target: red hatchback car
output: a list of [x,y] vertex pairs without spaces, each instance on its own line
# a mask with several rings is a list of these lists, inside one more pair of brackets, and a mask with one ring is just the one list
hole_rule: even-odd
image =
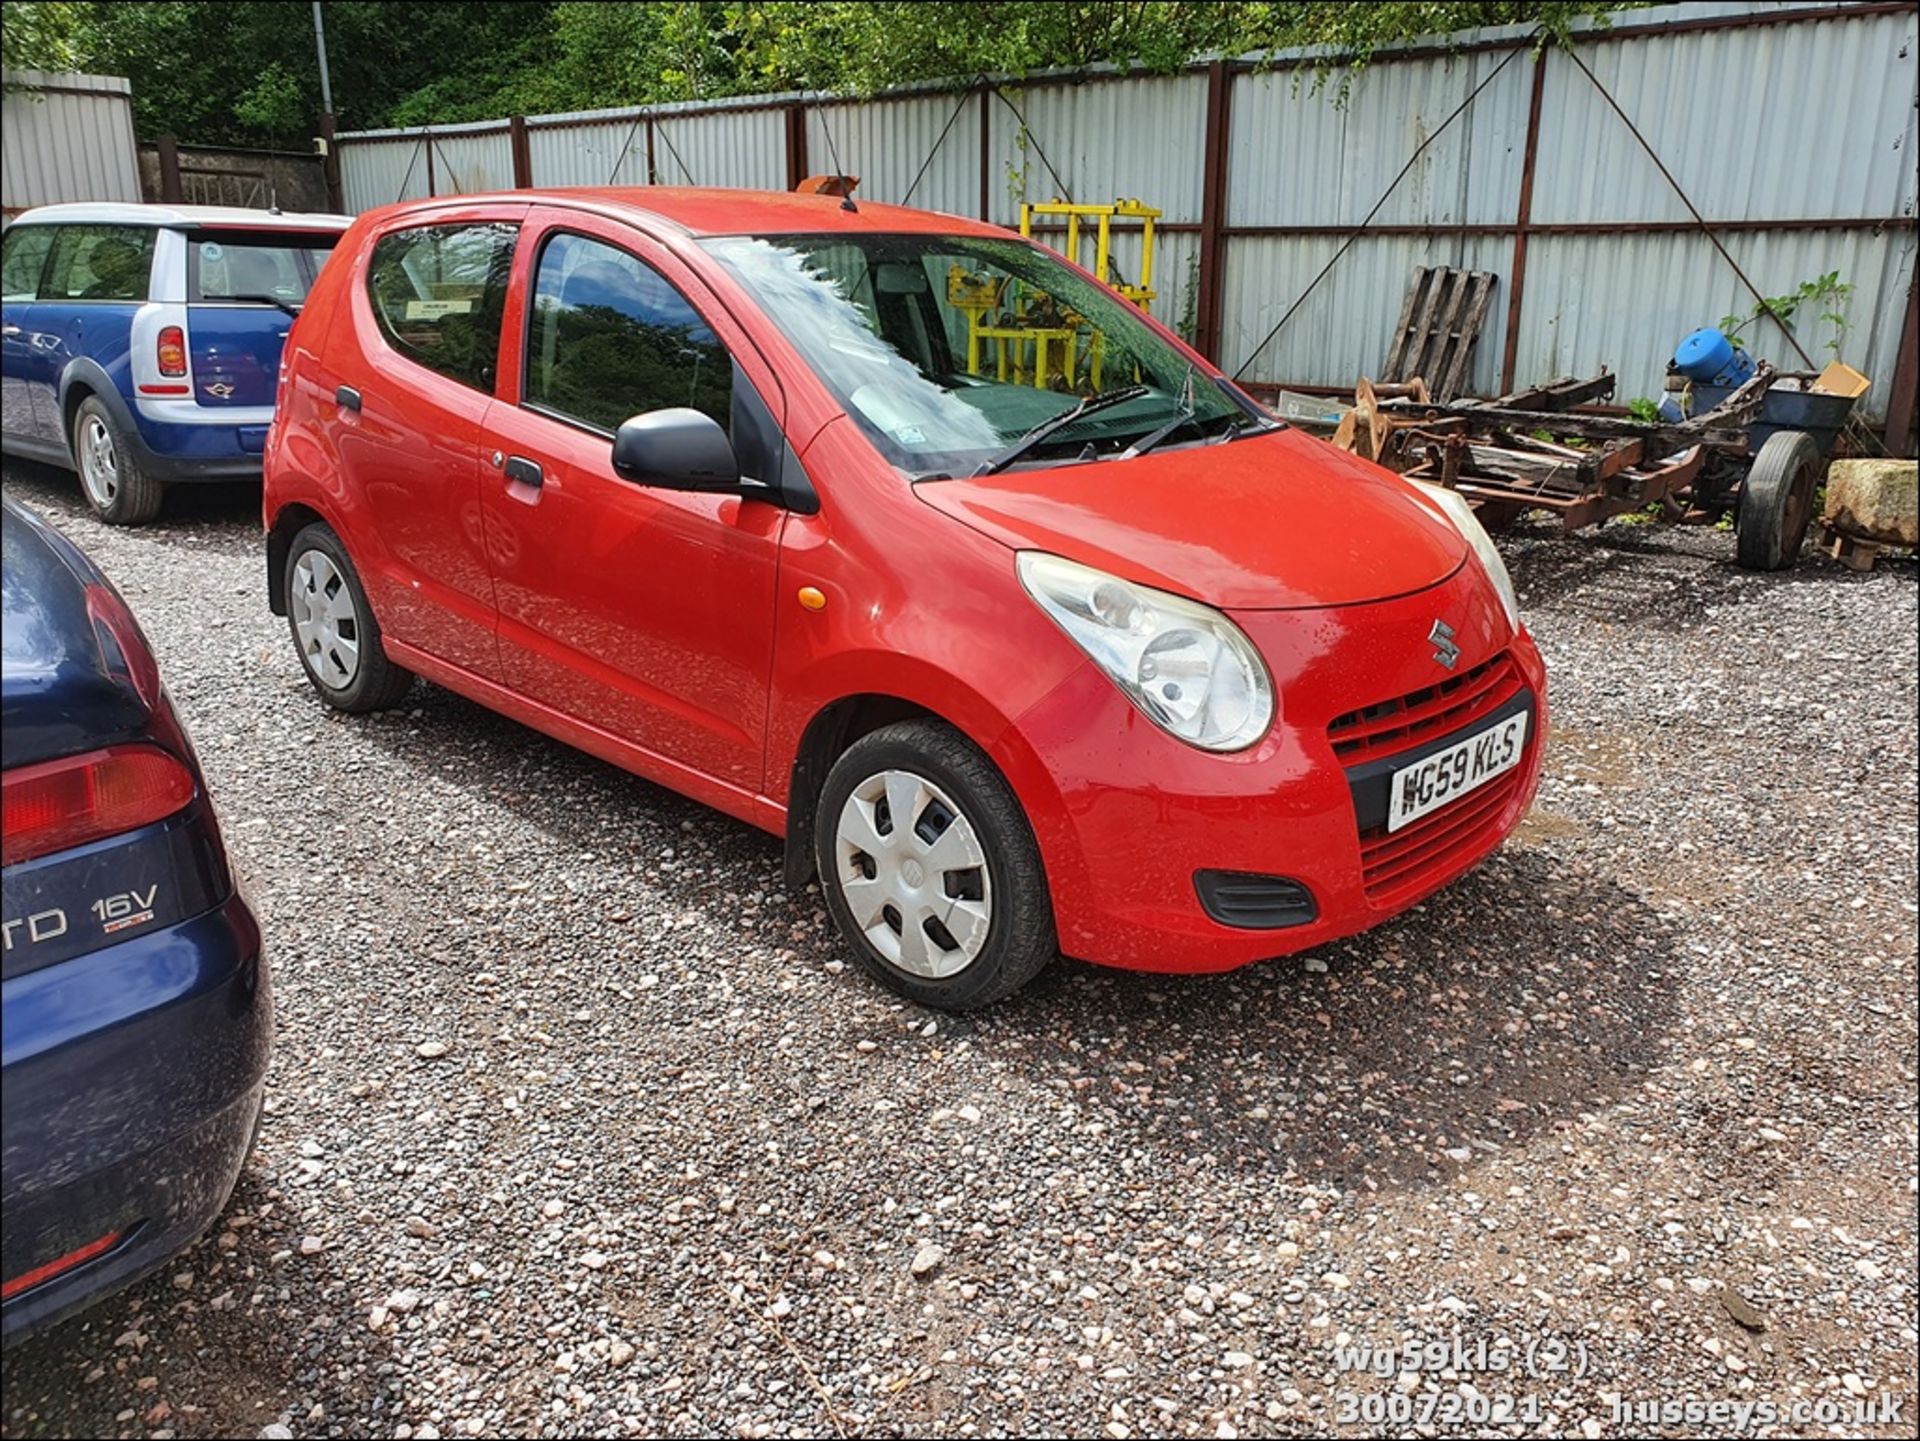
[[288,342],[264,470],[270,593],[323,700],[350,712],[396,703],[415,674],[785,838],[790,884],[816,875],[845,940],[869,972],[916,1002],[976,1007],[1014,991],[1058,953],[1141,970],[1216,972],[1377,925],[1460,875],[1498,846],[1531,803],[1546,726],[1545,674],[1497,552],[1457,495],[1412,484],[1278,424],[1181,340],[1058,255],[985,223],[826,196],[652,188],[521,192],[398,205],[364,214],[337,246]]

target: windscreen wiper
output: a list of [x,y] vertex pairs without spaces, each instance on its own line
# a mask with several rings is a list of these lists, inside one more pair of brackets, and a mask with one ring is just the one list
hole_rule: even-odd
[[973,473],[976,477],[994,474],[1006,468],[1053,434],[1091,413],[1136,399],[1149,393],[1150,388],[1143,383],[1094,394],[1083,399],[1073,407],[1037,425],[1008,446],[981,464]]
[[1175,418],[1149,432],[1131,445],[1116,458],[1120,460],[1132,459],[1157,445],[1193,419],[1196,403],[1193,390],[1194,368],[1190,362],[1180,389],[1179,411]]
[[274,306],[297,318],[300,313],[300,307],[280,297],[264,293],[244,293],[203,298],[211,303],[232,302],[259,303]]

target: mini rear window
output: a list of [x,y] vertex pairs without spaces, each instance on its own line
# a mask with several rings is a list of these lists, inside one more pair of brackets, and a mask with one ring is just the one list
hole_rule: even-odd
[[300,304],[304,300],[339,236],[335,233],[235,232],[201,230],[187,233],[189,300],[202,303],[247,302]]

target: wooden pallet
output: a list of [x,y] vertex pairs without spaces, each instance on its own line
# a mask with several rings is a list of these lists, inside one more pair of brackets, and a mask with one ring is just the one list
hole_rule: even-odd
[[1496,277],[1491,272],[1458,270],[1447,267],[1418,267],[1406,296],[1381,378],[1390,384],[1424,377],[1435,399],[1449,401],[1464,392],[1472,352],[1489,309]]
[[1824,552],[1850,569],[1857,571],[1868,571],[1873,569],[1881,553],[1888,548],[1884,544],[1846,533],[1830,523],[1825,523],[1820,547]]

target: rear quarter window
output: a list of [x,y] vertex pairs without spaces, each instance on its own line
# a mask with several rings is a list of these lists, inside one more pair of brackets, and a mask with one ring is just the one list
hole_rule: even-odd
[[492,390],[506,293],[518,227],[500,222],[412,228],[390,233],[376,242],[369,265],[368,290],[377,324],[388,344],[405,357],[477,389]]
[[52,300],[144,301],[148,297],[155,233],[151,227],[108,225],[70,225],[58,227],[41,298]]
[[31,301],[37,296],[46,261],[56,234],[54,227],[42,225],[17,225],[8,229],[0,243],[0,292],[8,302]]

